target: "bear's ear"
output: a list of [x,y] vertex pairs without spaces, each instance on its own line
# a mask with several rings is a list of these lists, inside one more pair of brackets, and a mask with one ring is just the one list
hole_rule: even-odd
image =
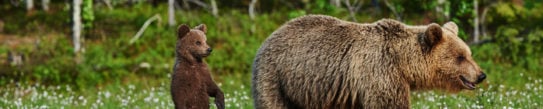
[[205,24],[201,24],[196,27],[194,28],[202,31],[205,33],[207,32],[207,28]]
[[444,28],[452,32],[453,34],[458,35],[457,32],[458,34],[458,29],[457,25],[453,22],[446,22],[448,23],[444,24]]
[[177,32],[177,37],[180,39],[187,34],[190,30],[189,26],[188,26],[184,24],[183,24],[179,26]]
[[442,31],[441,27],[437,24],[430,24],[427,28],[427,29],[424,34],[422,42],[424,46],[428,47],[430,48],[426,50],[430,50],[432,48],[441,41],[443,37],[442,32]]

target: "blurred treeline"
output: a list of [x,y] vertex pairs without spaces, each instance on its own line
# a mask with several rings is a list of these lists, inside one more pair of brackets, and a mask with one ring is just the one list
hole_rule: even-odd
[[[79,32],[72,28],[76,25],[74,0],[1,0],[0,8],[0,85],[15,81],[40,82],[46,84],[73,84],[81,87],[94,86],[115,82],[124,82],[143,77],[148,78],[168,78],[173,65],[175,37],[175,30],[178,24],[187,24],[193,27],[199,24],[206,24],[208,28],[208,43],[214,48],[214,52],[207,60],[215,76],[226,75],[245,75],[250,74],[253,57],[258,48],[268,35],[289,19],[308,14],[323,14],[337,17],[346,20],[363,23],[376,21],[383,18],[395,19],[411,25],[425,25],[431,23],[443,24],[449,21],[455,22],[460,28],[459,36],[472,46],[474,58],[479,62],[489,67],[493,65],[524,69],[534,76],[543,77],[539,72],[543,70],[541,54],[543,56],[543,0],[377,0],[170,0],[115,0],[81,0],[80,10],[81,40],[75,41],[74,33]],[[82,47],[79,51],[73,46],[79,42]],[[173,9],[173,16],[169,13],[169,9]],[[172,16],[174,21],[168,20]],[[139,37],[138,32],[143,33]]]

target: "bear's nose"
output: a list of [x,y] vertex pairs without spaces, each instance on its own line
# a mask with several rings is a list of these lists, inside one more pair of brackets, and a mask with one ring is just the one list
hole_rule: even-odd
[[482,74],[478,76],[477,83],[479,83],[483,81],[486,77],[486,74],[483,72],[480,73]]
[[211,53],[213,51],[211,50],[213,49],[209,48],[208,47],[207,52]]

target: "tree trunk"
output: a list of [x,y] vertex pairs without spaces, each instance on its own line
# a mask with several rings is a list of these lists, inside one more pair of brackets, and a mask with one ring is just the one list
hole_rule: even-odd
[[349,0],[344,0],[344,2],[346,6],[346,7],[348,10],[351,18],[353,22],[357,22],[357,20],[355,16],[355,8],[351,5]]
[[214,16],[214,17],[218,18],[218,8],[216,2],[216,0],[211,0],[211,3],[212,13]]
[[42,7],[44,11],[49,11],[49,9],[48,5],[50,1],[48,0],[42,0]]
[[449,1],[442,0],[438,0],[438,3],[435,9],[436,11],[436,13],[439,13],[446,19],[444,20],[449,21],[450,20],[449,13],[446,13],[445,10],[445,3]]
[[111,1],[109,0],[103,0],[104,4],[108,7],[108,9],[112,10],[113,8],[111,4]]
[[188,0],[182,0],[183,4],[183,8],[186,9],[190,9],[190,5],[188,4]]
[[33,10],[34,6],[33,0],[26,0],[26,5],[27,11],[29,11]]
[[480,20],[481,28],[481,32],[480,35],[481,33],[483,37],[488,37],[486,22],[487,16],[488,11],[493,7],[496,6],[497,2],[495,1],[488,4],[489,5],[484,6]]
[[72,30],[73,28],[73,35],[74,51],[77,55],[79,53],[81,48],[80,41],[81,31],[82,27],[81,14],[81,6],[82,0],[73,0],[73,25],[74,23]]
[[477,0],[474,0],[474,11],[475,15],[474,22],[474,30],[472,40],[472,42],[478,42],[479,40],[479,17],[478,8],[478,4]]
[[169,26],[174,26],[176,25],[175,16],[174,10],[175,12],[174,3],[175,3],[174,0],[168,0],[168,13],[169,17],[168,18],[168,22]]
[[341,1],[339,0],[330,0],[330,3],[337,8],[341,7]]
[[140,29],[136,34],[129,42],[129,44],[132,44],[141,37],[143,33],[146,29],[153,21],[158,20],[159,24],[162,21],[160,15],[157,14],[155,15],[146,21]]
[[396,20],[401,21],[402,21],[402,14],[396,10],[392,4],[389,4],[391,3],[387,0],[383,0],[385,4],[392,12],[395,16],[396,18]]
[[191,2],[207,10],[208,9],[210,8],[209,5],[201,1],[197,0],[188,0],[188,2]]
[[255,13],[254,13],[256,2],[257,4],[258,0],[252,0],[249,6],[249,11],[248,9],[250,17],[253,21],[255,18]]

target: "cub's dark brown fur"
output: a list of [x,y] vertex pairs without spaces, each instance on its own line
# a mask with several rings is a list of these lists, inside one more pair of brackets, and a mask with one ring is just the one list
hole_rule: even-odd
[[202,60],[211,53],[211,49],[206,42],[206,26],[202,24],[191,30],[187,25],[181,25],[178,29],[177,33],[176,54],[176,59],[174,67],[174,72],[172,76],[171,91],[172,96],[176,109],[209,109],[209,97],[215,97],[215,103],[218,109],[224,109],[224,98],[223,93],[220,89],[214,82],[211,77],[207,64]]

